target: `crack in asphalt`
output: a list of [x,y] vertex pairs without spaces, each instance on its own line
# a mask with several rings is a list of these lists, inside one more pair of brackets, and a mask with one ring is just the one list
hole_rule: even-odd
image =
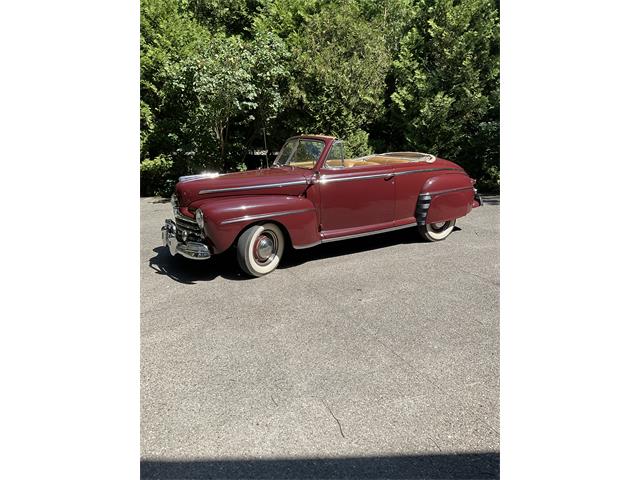
[[336,416],[334,414],[331,409],[328,405],[324,399],[321,399],[322,402],[327,409],[338,425],[340,432],[340,433],[343,438],[346,438],[343,432],[342,426],[340,422]]

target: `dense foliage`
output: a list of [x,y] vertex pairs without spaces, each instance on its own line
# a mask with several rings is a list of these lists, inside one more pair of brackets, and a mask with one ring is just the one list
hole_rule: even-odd
[[495,0],[141,0],[141,189],[143,194],[165,194],[179,175],[211,170],[230,171],[247,169],[253,150],[277,151],[286,138],[299,132],[332,134],[345,139],[350,147],[349,155],[362,155],[372,151],[407,150],[426,151],[462,164],[485,192],[499,189],[499,10]]

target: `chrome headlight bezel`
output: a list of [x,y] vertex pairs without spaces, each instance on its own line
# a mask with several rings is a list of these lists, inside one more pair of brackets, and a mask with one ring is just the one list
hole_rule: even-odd
[[201,230],[202,229],[204,228],[204,215],[202,211],[203,210],[197,209],[195,213],[195,216],[196,222]]

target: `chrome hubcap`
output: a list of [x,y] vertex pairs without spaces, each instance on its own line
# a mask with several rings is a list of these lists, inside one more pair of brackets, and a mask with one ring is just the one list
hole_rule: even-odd
[[258,244],[258,255],[260,259],[267,259],[273,252],[273,241],[268,238],[261,238]]
[[266,264],[271,262],[275,256],[277,249],[277,239],[269,232],[264,232],[256,239],[254,250],[254,257],[257,262],[261,264]]
[[433,223],[430,225],[433,230],[436,231],[440,231],[444,229],[448,224],[448,222],[439,222],[437,223]]

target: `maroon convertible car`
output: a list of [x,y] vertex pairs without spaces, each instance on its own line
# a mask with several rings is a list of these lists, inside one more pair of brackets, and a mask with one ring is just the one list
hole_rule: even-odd
[[395,152],[345,159],[343,142],[333,137],[316,135],[303,135],[288,139],[270,168],[227,174],[206,174],[181,177],[172,198],[175,221],[167,219],[162,229],[163,241],[173,255],[178,254],[193,259],[207,259],[236,245],[238,262],[243,270],[253,277],[269,273],[279,265],[286,242],[296,249],[308,248],[323,243],[413,227],[428,241],[444,240],[452,231],[456,220],[481,204],[472,179],[455,163],[425,153],[411,152]]

